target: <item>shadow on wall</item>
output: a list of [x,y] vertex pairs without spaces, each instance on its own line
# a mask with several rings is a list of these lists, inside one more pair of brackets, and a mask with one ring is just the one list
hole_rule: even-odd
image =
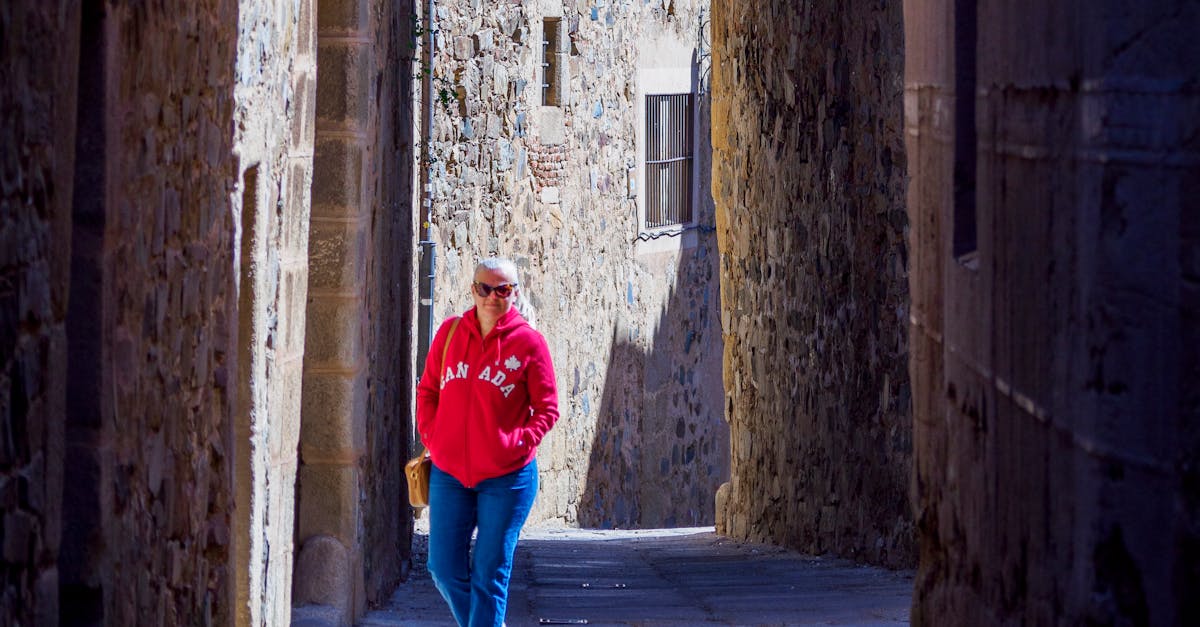
[[582,527],[605,528],[632,528],[641,520],[640,499],[640,463],[636,457],[640,450],[641,426],[639,417],[641,400],[643,363],[646,358],[645,352],[634,344],[621,339],[621,335],[628,336],[630,330],[614,327],[606,379],[588,465],[586,486],[580,501],[579,522]]
[[[721,381],[722,357],[719,272],[712,200],[707,193],[710,149],[705,141],[698,148],[700,189],[705,191],[696,204],[696,245],[674,252],[638,256],[637,262],[651,280],[671,281],[657,320],[619,320],[612,329],[612,343],[588,465],[578,517],[581,526],[599,529],[647,529],[714,524],[716,489],[730,477],[730,430],[725,420],[725,388]],[[635,284],[630,281],[626,298],[631,311],[636,311]],[[702,129],[707,129],[707,107],[698,116]]]
[[[653,280],[670,285],[657,320],[620,318],[614,326],[607,372],[590,453],[586,482],[579,503],[578,518],[580,526],[596,528],[659,528],[715,524],[716,490],[730,478],[730,430],[724,416],[723,341],[720,314],[719,254],[715,227],[715,208],[710,191],[712,147],[709,136],[711,104],[700,76],[693,74],[693,91],[697,96],[695,144],[694,225],[685,240],[695,239],[675,252],[636,255],[635,259],[645,292],[654,292]],[[626,298],[630,311],[636,311],[638,287],[630,280]]]
[[675,282],[647,343],[636,325],[615,324],[606,375],[579,513],[580,526],[595,528],[650,528],[707,525],[715,524],[715,491],[729,476],[729,428],[724,419],[721,330],[719,321],[716,240],[711,233],[701,233],[698,246],[680,252]]

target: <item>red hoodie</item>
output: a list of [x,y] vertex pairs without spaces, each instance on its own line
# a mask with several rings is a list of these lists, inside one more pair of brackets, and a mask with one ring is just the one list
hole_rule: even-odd
[[476,311],[474,307],[464,313],[442,361],[443,350],[453,317],[442,324],[433,340],[417,390],[417,429],[435,465],[469,488],[484,480],[504,475],[524,467],[535,457],[536,448],[558,419],[558,399],[553,367],[545,339],[513,308],[500,318],[486,338],[482,338]]

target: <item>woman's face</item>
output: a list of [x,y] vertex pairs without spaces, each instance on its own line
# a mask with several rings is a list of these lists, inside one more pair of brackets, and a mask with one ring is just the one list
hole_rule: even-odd
[[[516,277],[501,269],[485,269],[477,271],[471,290],[476,307],[480,313],[498,318],[506,314],[516,300],[517,296]],[[508,292],[508,296],[501,296],[500,292]]]

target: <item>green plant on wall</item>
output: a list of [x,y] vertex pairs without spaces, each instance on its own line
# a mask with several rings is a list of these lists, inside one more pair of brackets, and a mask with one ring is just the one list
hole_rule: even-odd
[[[429,76],[435,89],[435,101],[449,114],[454,114],[453,104],[457,102],[456,93],[458,88],[452,80],[435,73],[431,57],[429,61],[420,61],[420,68],[414,79],[422,80]],[[416,50],[418,40],[427,35],[437,36],[438,30],[429,31],[425,29],[417,16],[411,16],[412,38],[409,48]]]

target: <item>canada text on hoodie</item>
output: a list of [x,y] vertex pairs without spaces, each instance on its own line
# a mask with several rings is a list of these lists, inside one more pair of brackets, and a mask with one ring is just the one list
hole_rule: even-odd
[[484,480],[504,475],[524,467],[536,456],[536,448],[558,419],[558,399],[553,367],[545,339],[513,308],[500,318],[487,336],[482,338],[476,312],[474,308],[464,313],[446,351],[444,365],[441,358],[453,318],[444,322],[435,334],[417,390],[417,428],[434,464],[469,488]]

